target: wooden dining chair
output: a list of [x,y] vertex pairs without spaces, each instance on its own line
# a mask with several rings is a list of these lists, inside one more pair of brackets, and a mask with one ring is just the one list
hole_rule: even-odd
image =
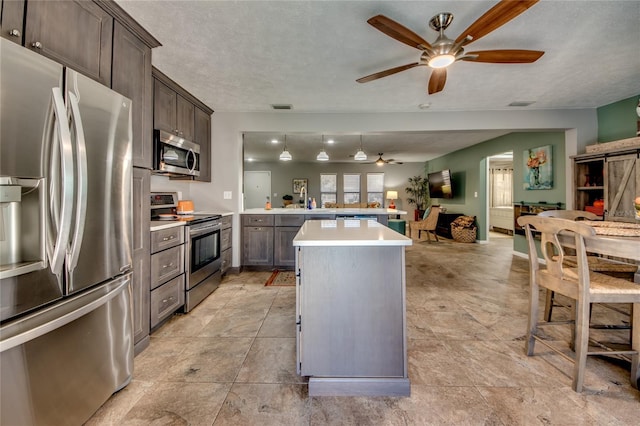
[[[610,260],[602,257],[588,254],[587,259],[590,271],[597,272],[619,278],[623,278],[633,282],[634,276],[638,269],[637,265]],[[547,210],[538,214],[538,216],[560,218],[577,221],[578,220],[597,220],[600,218],[595,214],[590,212],[579,210]],[[556,306],[553,292],[549,291],[546,296],[544,316],[546,321],[551,321],[552,310]],[[564,262],[566,266],[577,267],[576,256],[565,255]],[[615,328],[627,328],[629,326],[616,326]],[[607,328],[614,328],[611,326],[603,326]]]
[[[524,227],[528,243],[530,274],[530,295],[528,328],[526,338],[526,352],[529,357],[533,355],[536,340],[575,363],[573,371],[573,390],[580,393],[583,387],[587,355],[631,355],[631,382],[634,387],[638,388],[638,377],[640,341],[640,327],[632,328],[631,350],[589,350],[589,308],[591,303],[633,303],[633,322],[640,325],[640,286],[626,280],[589,271],[584,239],[595,235],[594,229],[586,224],[566,219],[535,216],[522,216],[518,218],[518,224]],[[540,287],[563,295],[573,300],[572,318],[573,322],[572,339],[575,343],[575,359],[568,357],[552,344],[538,337],[538,327],[543,325],[566,324],[566,321],[558,322],[538,321],[538,304]],[[568,267],[564,264],[565,250],[557,238],[560,232],[572,233],[574,238],[577,263],[576,267]],[[536,249],[534,230],[540,237],[540,246],[545,265],[540,262]]]
[[438,237],[436,232],[436,228],[441,207],[438,205],[431,206],[428,214],[426,218],[421,221],[410,222],[410,228],[413,234],[414,229],[418,231],[418,239],[420,238],[422,230],[427,233],[427,239],[430,244],[431,242],[430,232],[434,235],[436,242],[438,242]]

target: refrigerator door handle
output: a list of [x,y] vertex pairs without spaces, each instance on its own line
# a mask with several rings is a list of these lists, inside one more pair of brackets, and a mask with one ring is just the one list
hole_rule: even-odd
[[[56,275],[60,276],[64,264],[65,252],[69,242],[72,216],[74,185],[73,156],[70,132],[67,122],[67,117],[62,92],[59,87],[53,87],[51,101],[46,125],[47,133],[44,146],[45,154],[42,158],[44,175],[48,182],[49,195],[49,216],[47,226],[47,245],[46,249],[51,271]],[[59,203],[57,191],[61,191]],[[60,173],[63,177],[60,183]],[[60,171],[56,170],[59,166]]]
[[70,120],[74,126],[76,163],[77,169],[77,183],[75,225],[71,242],[69,263],[67,267],[71,272],[77,265],[83,238],[85,224],[87,205],[87,167],[86,146],[84,134],[77,97],[69,91],[68,96],[70,107]]

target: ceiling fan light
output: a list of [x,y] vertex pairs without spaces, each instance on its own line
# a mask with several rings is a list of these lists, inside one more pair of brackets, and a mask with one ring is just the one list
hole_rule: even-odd
[[364,151],[360,150],[354,155],[354,160],[358,161],[362,161],[367,160],[367,156],[365,152],[364,154]]
[[316,159],[319,161],[328,161],[329,159],[329,157],[325,150],[324,149],[317,155]]
[[285,148],[280,155],[279,158],[282,161],[288,161],[292,160],[292,157],[288,150]]
[[428,66],[436,69],[440,68],[444,68],[452,64],[455,60],[455,56],[448,54],[440,55],[431,58],[428,62]]
[[384,160],[381,158],[380,158],[374,163],[378,166],[381,166],[385,164]]

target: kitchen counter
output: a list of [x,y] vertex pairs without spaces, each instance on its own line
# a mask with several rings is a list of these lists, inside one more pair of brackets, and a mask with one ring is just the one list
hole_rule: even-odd
[[262,208],[254,208],[250,209],[247,209],[240,214],[289,214],[320,215],[324,214],[351,215],[403,215],[408,213],[401,210],[381,208],[319,208],[308,210],[310,209],[294,208],[275,208],[268,210]]
[[377,222],[371,220],[349,219],[342,220],[320,220],[306,221],[301,228],[293,241],[293,246],[408,246],[413,244],[411,239]]
[[180,226],[184,226],[186,222],[183,222],[174,220],[171,220],[167,221],[151,221],[150,224],[150,230],[152,231],[156,231],[170,228]]
[[204,214],[219,215],[223,217],[233,215],[233,212],[229,211],[223,211],[207,210],[203,210],[201,211],[196,211],[195,214]]
[[315,396],[409,396],[411,391],[407,360],[405,247],[413,244],[410,239],[372,220],[307,220],[294,238],[296,268],[297,374],[309,377],[308,395]]

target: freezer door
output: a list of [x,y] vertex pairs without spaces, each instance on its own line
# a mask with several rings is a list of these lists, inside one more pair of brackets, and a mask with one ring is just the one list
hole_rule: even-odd
[[77,173],[75,212],[73,219],[73,231],[67,257],[68,278],[66,291],[71,294],[119,275],[131,269],[132,261],[131,247],[132,225],[132,152],[131,100],[72,70],[66,69],[67,100]]

